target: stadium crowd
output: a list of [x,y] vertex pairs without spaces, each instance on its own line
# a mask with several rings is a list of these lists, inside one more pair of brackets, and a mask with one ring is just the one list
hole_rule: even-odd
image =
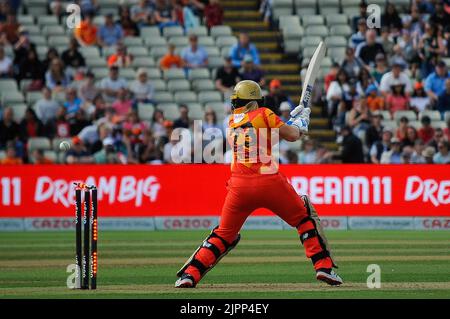
[[[145,68],[138,68],[135,80],[130,81],[121,76],[121,69],[131,65],[134,58],[123,43],[125,37],[138,36],[143,26],[157,26],[161,29],[176,25],[182,26],[189,37],[189,44],[177,55],[174,44],[168,43],[167,52],[158,62],[161,71],[178,67],[186,72],[209,65],[208,54],[198,42],[198,37],[188,31],[204,22],[208,28],[223,24],[223,10],[218,0],[201,1],[197,0],[138,0],[134,5],[118,5],[118,21],[111,12],[104,16],[104,22],[99,26],[94,23],[99,7],[96,0],[79,0],[83,16],[80,27],[76,29],[67,49],[60,54],[55,48],[50,47],[44,59],[40,59],[35,45],[30,39],[28,30],[17,21],[17,12],[20,8],[20,0],[2,0],[0,4],[0,78],[15,79],[20,87],[22,81],[26,80],[25,92],[42,92],[42,97],[26,109],[24,117],[16,122],[13,107],[1,104],[0,127],[0,150],[5,152],[1,164],[62,162],[69,163],[172,163],[170,152],[173,145],[168,139],[174,128],[192,128],[188,105],[179,104],[179,118],[171,122],[165,118],[164,110],[155,109],[151,121],[140,120],[137,109],[138,103],[153,103],[155,88]],[[450,54],[450,22],[449,15],[440,1],[413,1],[409,11],[400,17],[394,5],[388,4],[382,18],[382,29],[366,31],[367,3],[361,2],[361,15],[353,18],[355,31],[351,37],[344,62],[334,65],[324,79],[325,101],[331,124],[339,133],[343,162],[402,163],[449,163],[450,116],[445,128],[433,128],[430,117],[422,115],[420,128],[411,125],[409,117],[403,116],[395,127],[383,125],[386,115],[409,110],[418,113],[428,110],[437,110],[444,121],[446,111],[450,111],[450,83],[448,67],[442,59]],[[281,84],[277,79],[266,84],[258,52],[246,34],[241,34],[221,67],[217,69],[214,85],[224,96],[226,100],[237,81],[244,79],[254,80],[267,89],[271,106],[280,116],[287,117],[293,105],[289,98],[280,92]],[[282,163],[327,163],[333,161],[333,153],[311,140],[303,142],[301,152],[294,152],[282,146]],[[97,83],[79,47],[93,46],[105,51],[114,48],[114,53],[107,56],[108,74]],[[45,137],[55,140],[71,139],[72,148],[62,158],[50,159],[39,147],[30,151],[28,140],[36,137]],[[224,131],[227,119],[219,116],[213,108],[206,108],[203,120],[203,129],[213,127]],[[48,1],[48,12],[62,19],[65,13],[61,0]],[[12,48],[13,56],[6,55],[6,47]]]

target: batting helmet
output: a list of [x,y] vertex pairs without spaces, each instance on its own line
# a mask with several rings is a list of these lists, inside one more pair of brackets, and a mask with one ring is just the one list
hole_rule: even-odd
[[[239,82],[234,88],[233,92],[231,96],[231,104],[233,109],[244,106],[247,106],[248,103],[255,101],[257,105],[263,101],[262,92],[260,86],[256,82],[249,80],[245,80]],[[254,105],[254,103],[251,104]]]

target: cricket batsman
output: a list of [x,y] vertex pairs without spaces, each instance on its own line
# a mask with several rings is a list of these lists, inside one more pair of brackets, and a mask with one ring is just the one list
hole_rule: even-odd
[[[222,210],[219,224],[203,242],[177,273],[178,279],[175,284],[175,288],[194,288],[205,275],[210,270],[231,250],[241,241],[239,231],[250,214],[258,208],[265,208],[271,210],[291,226],[296,228],[307,257],[311,259],[316,275],[317,280],[323,281],[330,285],[339,285],[344,282],[332,268],[337,268],[334,262],[316,211],[306,195],[299,196],[283,174],[278,171],[278,159],[276,163],[261,160],[262,156],[250,157],[254,150],[248,149],[257,141],[256,152],[262,151],[260,145],[264,145],[266,154],[271,155],[271,142],[272,136],[271,131],[278,131],[279,137],[288,141],[296,141],[308,132],[311,108],[304,108],[294,117],[285,123],[269,109],[261,106],[263,99],[260,86],[254,81],[246,80],[238,83],[235,87],[231,99],[233,113],[230,119],[227,137],[233,151],[233,160],[231,166],[231,176],[227,184],[228,191]],[[260,141],[263,137],[267,141]]]

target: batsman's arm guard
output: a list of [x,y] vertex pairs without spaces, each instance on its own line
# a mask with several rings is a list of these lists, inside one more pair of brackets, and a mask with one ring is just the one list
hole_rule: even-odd
[[[237,245],[240,240],[240,233],[237,237],[231,244],[226,241],[214,232],[218,226],[213,229],[211,233],[196,250],[177,273],[177,277],[181,277],[182,275],[189,266],[193,266],[198,269],[202,277],[210,270],[226,255]],[[216,257],[215,262],[208,266],[203,265],[200,261],[196,259],[196,255],[201,248],[209,249],[214,255]],[[221,241],[225,248],[225,250],[222,254],[218,247],[208,240],[212,238],[217,238]]]
[[[333,257],[331,253],[331,249],[322,226],[321,225],[320,219],[318,215],[316,210],[310,201],[307,195],[302,195],[301,197],[305,204],[307,211],[309,217],[305,218],[307,220],[311,220],[315,226],[315,229],[303,235],[307,236],[299,236],[302,243],[306,238],[310,238],[316,236],[318,237],[321,246],[323,251],[311,257],[312,262],[315,263],[316,261],[325,257],[330,257],[335,268],[338,268]],[[305,221],[304,219],[301,223]]]

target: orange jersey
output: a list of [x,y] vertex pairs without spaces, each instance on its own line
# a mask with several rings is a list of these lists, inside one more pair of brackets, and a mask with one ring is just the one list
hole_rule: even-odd
[[277,141],[272,139],[272,134],[279,134],[272,129],[279,129],[284,123],[274,112],[267,108],[261,107],[255,110],[245,113],[246,108],[242,107],[234,110],[229,122],[229,129],[227,135],[228,141],[232,149],[233,153],[231,168],[232,174],[244,174],[248,175],[259,174],[275,174],[278,170],[278,158],[272,157],[272,142],[277,143]]

